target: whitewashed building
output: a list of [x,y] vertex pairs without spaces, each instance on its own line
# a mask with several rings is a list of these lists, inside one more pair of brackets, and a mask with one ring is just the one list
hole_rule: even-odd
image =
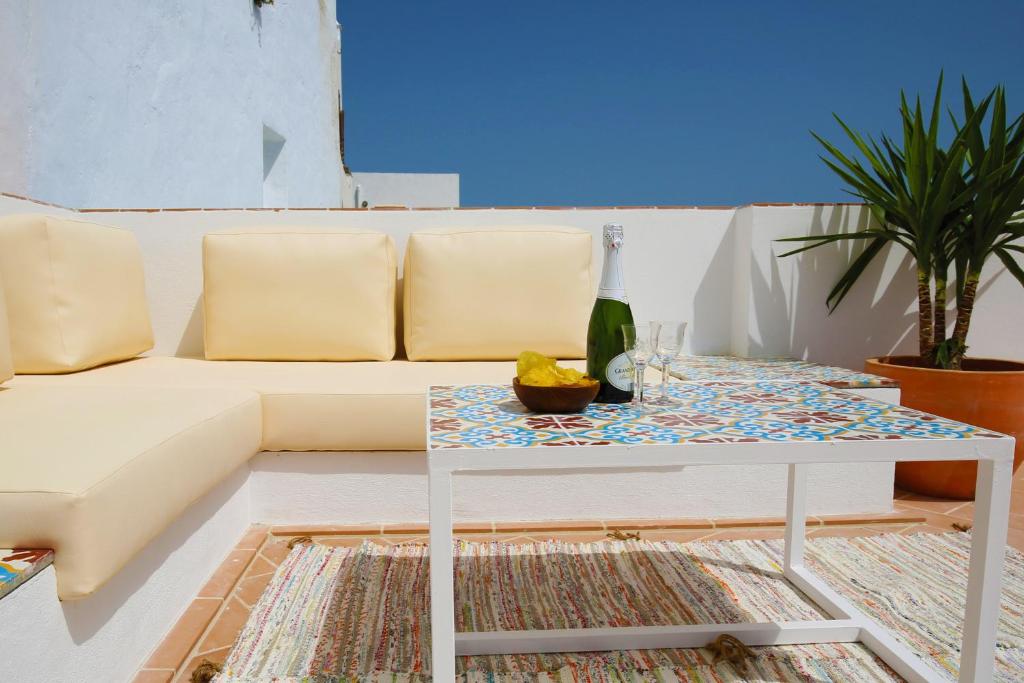
[[[356,184],[344,169],[342,155],[340,33],[333,0],[276,0],[272,3],[249,0],[130,2],[95,0],[88,2],[0,0],[0,190],[77,208],[116,207],[356,207]],[[451,205],[451,191],[431,196],[435,182],[428,173],[423,186],[410,195],[427,204]],[[418,187],[417,174],[403,174],[405,186]],[[369,205],[376,203],[372,186],[363,190]]]

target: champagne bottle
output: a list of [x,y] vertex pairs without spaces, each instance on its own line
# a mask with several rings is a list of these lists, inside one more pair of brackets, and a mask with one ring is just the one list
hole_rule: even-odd
[[603,230],[603,241],[605,252],[601,282],[588,326],[587,343],[587,374],[600,381],[600,389],[595,401],[606,403],[624,403],[633,399],[633,368],[624,351],[623,324],[633,324],[632,312],[625,293],[620,257],[623,240],[623,227],[617,224],[606,224]]

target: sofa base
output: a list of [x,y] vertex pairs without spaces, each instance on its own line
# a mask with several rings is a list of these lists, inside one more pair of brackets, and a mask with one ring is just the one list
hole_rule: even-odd
[[[779,517],[785,515],[786,467],[768,465],[759,467],[692,467],[675,471],[617,471],[601,473],[477,474],[455,477],[454,519],[461,522],[710,518],[715,517]],[[299,524],[427,523],[426,453],[422,452],[262,452],[252,459],[252,514],[254,523]],[[808,512],[817,515],[885,513],[892,511],[893,464],[887,463],[810,466]],[[740,496],[722,493],[742,491]]]
[[0,661],[7,679],[37,683],[74,681],[89,682],[128,681],[146,660],[250,525],[249,468],[244,465],[189,509],[95,593],[80,600],[61,602],[57,599],[55,573],[52,565],[0,601],[0,623],[5,626],[0,642]]

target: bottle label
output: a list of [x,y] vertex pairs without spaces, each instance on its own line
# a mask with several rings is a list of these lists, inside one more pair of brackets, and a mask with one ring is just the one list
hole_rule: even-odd
[[606,368],[606,378],[609,384],[622,391],[633,391],[634,366],[625,353],[621,353],[613,358],[608,364]]

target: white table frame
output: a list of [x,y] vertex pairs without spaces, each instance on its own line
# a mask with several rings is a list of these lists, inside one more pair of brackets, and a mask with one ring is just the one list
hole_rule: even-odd
[[[949,677],[908,649],[888,631],[811,573],[804,563],[807,477],[807,465],[823,463],[978,460],[978,475],[959,681],[985,683],[993,678],[1002,567],[1008,530],[1014,438],[975,437],[963,439],[909,439],[869,441],[775,442],[621,446],[431,449],[428,444],[430,582],[431,602],[432,673],[434,682],[454,681],[457,655],[531,653],[701,647],[725,632],[752,646],[760,646],[860,641],[910,683],[945,681]],[[456,633],[455,626],[452,494],[454,474],[553,470],[557,471],[678,469],[687,466],[732,465],[788,464],[788,482],[784,576],[831,618],[824,620]]]

